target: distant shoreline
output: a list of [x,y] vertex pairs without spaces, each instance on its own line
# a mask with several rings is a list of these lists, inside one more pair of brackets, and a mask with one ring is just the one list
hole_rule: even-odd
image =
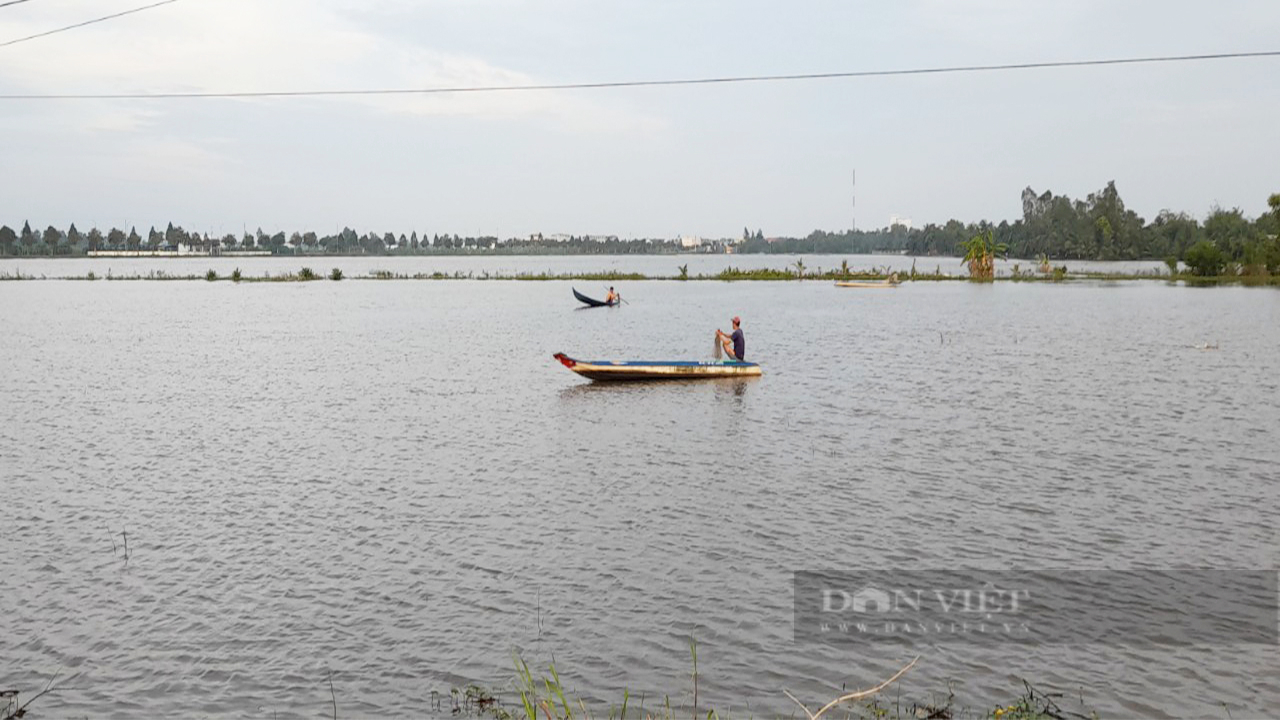
[[249,283],[276,282],[453,280],[533,282],[556,281],[653,282],[823,282],[856,281],[888,282],[893,275],[898,278],[898,287],[920,282],[1068,283],[1078,281],[1157,281],[1188,286],[1242,285],[1247,286],[1280,286],[1280,275],[1239,275],[1197,276],[1187,273],[1139,272],[1135,273],[1067,272],[1060,268],[1050,272],[1021,271],[983,281],[956,274],[865,271],[774,269],[741,269],[731,267],[714,274],[649,275],[614,271],[554,273],[498,273],[466,271],[419,273],[396,273],[386,270],[376,270],[362,275],[347,275],[338,267],[324,275],[304,266],[299,271],[276,274],[244,275],[237,267],[232,274],[221,274],[211,268],[203,274],[177,274],[154,270],[147,273],[66,275],[62,276],[28,275],[0,271],[0,281],[191,281]]

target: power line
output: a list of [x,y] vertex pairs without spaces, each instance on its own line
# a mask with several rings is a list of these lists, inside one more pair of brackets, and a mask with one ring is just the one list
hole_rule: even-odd
[[[596,89],[750,83],[968,73],[1038,69],[1165,63],[1271,57],[1280,56],[1280,51],[1261,51],[1191,55],[963,66],[886,70],[699,78],[527,85],[464,86],[447,87],[274,91],[140,93],[62,94],[20,94],[0,95],[0,100],[78,100],[266,98],[359,96],[380,95],[414,95]],[[165,0],[161,5],[178,0]]]
[[[90,25],[151,9],[176,2],[179,0],[163,0],[153,4],[131,9],[86,21],[12,40],[0,42],[0,47],[4,47]],[[9,4],[29,1],[27,0],[10,0]]]
[[4,2],[0,2],[0,8],[27,2],[31,0],[8,0]]

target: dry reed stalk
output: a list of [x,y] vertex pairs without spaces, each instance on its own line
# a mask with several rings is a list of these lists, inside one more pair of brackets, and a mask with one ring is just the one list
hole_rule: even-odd
[[917,663],[919,656],[917,656],[891,677],[878,685],[867,690],[858,691],[837,697],[815,713],[811,711],[791,693],[784,688],[783,692],[797,704],[806,714],[809,720],[816,720],[829,710],[844,702],[860,699],[876,694],[896,681]]

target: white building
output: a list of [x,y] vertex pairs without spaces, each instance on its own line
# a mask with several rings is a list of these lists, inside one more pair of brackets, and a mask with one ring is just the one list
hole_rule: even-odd
[[911,217],[901,217],[897,215],[891,215],[889,222],[889,227],[900,226],[908,230],[912,229],[913,226]]
[[680,243],[682,247],[687,249],[698,247],[704,243],[704,240],[699,236],[681,235],[680,238]]

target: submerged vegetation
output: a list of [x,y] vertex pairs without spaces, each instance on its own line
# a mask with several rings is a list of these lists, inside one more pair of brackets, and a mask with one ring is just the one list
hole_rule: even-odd
[[[535,673],[519,655],[514,655],[515,676],[507,687],[496,691],[474,684],[449,691],[450,713],[509,720],[626,720],[629,713],[637,720],[676,720],[681,717],[702,720],[731,720],[736,714],[750,719],[759,715],[750,706],[717,708],[700,700],[696,642],[689,643],[693,666],[688,689],[677,695],[635,695],[623,688],[620,700],[605,707],[589,704],[567,687],[553,661],[543,673]],[[1082,692],[1073,697],[1061,692],[1044,692],[1024,680],[1020,692],[1002,704],[989,708],[958,707],[953,687],[927,698],[904,698],[896,683],[917,664],[919,657],[906,664],[891,677],[867,689],[846,692],[820,705],[808,705],[786,690],[781,691],[796,706],[791,718],[818,720],[824,717],[865,720],[952,720],[960,718],[987,718],[993,720],[1059,720],[1097,718],[1098,714],[1085,706]],[[442,711],[439,693],[433,693],[434,710]]]
[[[995,277],[995,258],[1005,259],[1009,250],[1007,244],[996,241],[992,231],[988,230],[974,236],[965,243],[961,243],[962,257],[962,262],[968,265],[970,280],[991,282]],[[1014,271],[1015,278],[1020,274],[1016,265]]]
[[[366,275],[352,276],[356,280],[598,281],[608,282],[643,281],[839,281],[848,280],[881,281],[898,280],[902,281],[1059,282],[1074,280],[1106,281],[1157,280],[1199,286],[1234,284],[1280,286],[1280,274],[1223,261],[1209,250],[1207,259],[1194,254],[1186,269],[1171,274],[1152,270],[1127,273],[1112,273],[1087,271],[1069,272],[1065,266],[1040,266],[1037,271],[1025,270],[1016,263],[1007,274],[997,274],[991,263],[1001,250],[999,244],[992,245],[990,234],[972,238],[973,248],[965,261],[975,275],[943,274],[941,264],[929,273],[918,272],[914,265],[906,274],[886,267],[852,271],[845,260],[838,268],[807,267],[801,260],[786,268],[760,268],[748,269],[731,266],[714,273],[690,275],[687,265],[678,266],[676,275],[649,275],[614,271],[588,272],[493,273],[473,271],[398,273],[387,270],[375,270]],[[238,267],[228,276],[221,276],[211,268],[202,275],[171,273],[159,270],[124,275],[114,274],[99,275],[91,271],[85,275],[46,276],[0,271],[0,281],[62,280],[159,281],[202,280],[213,282],[228,280],[235,283],[276,282],[307,282],[323,279],[309,267],[303,267],[298,272],[272,275],[246,276]],[[341,269],[334,267],[327,277],[336,281],[348,278]]]

